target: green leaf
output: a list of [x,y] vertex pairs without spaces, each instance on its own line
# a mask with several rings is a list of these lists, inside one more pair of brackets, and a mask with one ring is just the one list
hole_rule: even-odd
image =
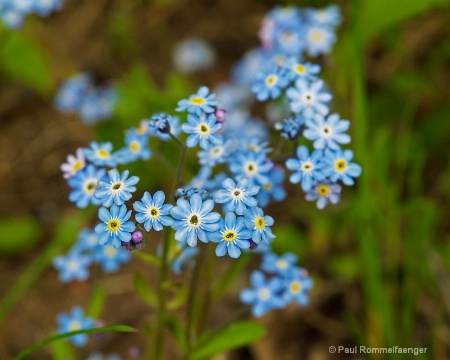
[[106,296],[105,287],[99,284],[96,284],[90,300],[89,306],[86,312],[87,316],[95,319],[99,318],[105,303]]
[[42,230],[38,221],[31,217],[19,217],[15,218],[7,218],[0,220],[0,253],[8,255],[13,255],[18,253],[27,251],[39,238]]
[[413,17],[430,10],[450,4],[449,0],[398,0],[394,1],[390,0],[364,0],[363,12],[361,15],[361,27],[362,39],[367,40],[379,34],[387,29]]
[[160,264],[160,259],[157,257],[151,254],[142,252],[143,251],[137,251],[133,254],[137,257],[148,264],[153,264],[151,265],[159,266]]
[[50,346],[52,357],[53,360],[75,360],[76,356],[73,347],[69,342],[62,341],[58,341],[50,344]]
[[134,282],[135,288],[137,293],[144,302],[150,306],[154,307],[157,303],[157,296],[144,277],[141,273],[137,273],[134,278]]
[[20,32],[9,32],[5,34],[5,39],[0,45],[0,70],[7,76],[14,80],[20,81],[36,90],[42,94],[47,95],[53,90],[54,84],[51,74],[49,60],[43,48],[35,41],[31,38]]
[[166,320],[167,327],[174,337],[183,353],[186,353],[188,348],[188,343],[185,330],[180,320],[177,318],[173,316],[167,316],[165,322]]
[[196,360],[200,360],[221,352],[249,344],[263,337],[266,333],[266,328],[260,324],[249,321],[240,321],[242,322],[237,322],[220,329],[214,332],[205,334],[204,336],[200,337],[194,347],[192,359]]
[[79,330],[55,335],[48,338],[39,342],[32,346],[26,349],[14,357],[13,360],[18,360],[25,359],[29,355],[45,346],[57,341],[79,334],[99,333],[108,332],[134,332],[138,330],[129,326],[123,325],[113,325],[111,326],[99,327],[88,329]]

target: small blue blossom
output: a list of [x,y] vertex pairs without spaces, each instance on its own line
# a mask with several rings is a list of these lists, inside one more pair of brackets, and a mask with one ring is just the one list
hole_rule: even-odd
[[305,118],[299,115],[294,115],[282,121],[284,122],[279,122],[275,123],[275,129],[281,131],[281,136],[291,141],[296,140],[300,136],[302,131],[302,127],[305,123]]
[[68,181],[68,185],[74,190],[69,194],[69,201],[76,203],[76,206],[80,208],[86,208],[90,202],[92,205],[100,205],[102,202],[102,200],[95,197],[94,194],[97,188],[97,185],[100,180],[104,179],[106,174],[106,170],[102,168],[97,169],[92,165],[88,165],[87,167],[77,172],[75,176],[71,177]]
[[91,85],[92,79],[90,75],[85,73],[83,73],[74,76],[65,81],[61,86],[56,95],[54,101],[57,109],[62,112],[71,112],[79,110],[83,101],[85,94]]
[[295,81],[298,79],[303,78],[311,80],[316,78],[319,73],[321,69],[320,65],[308,63],[308,62],[303,63],[298,61],[295,57],[291,57],[283,63],[283,68],[286,69],[287,76],[290,81]]
[[290,87],[285,91],[290,103],[290,107],[293,112],[297,114],[301,114],[308,119],[317,113],[324,115],[328,115],[329,109],[327,104],[332,98],[331,94],[322,90],[324,86],[324,82],[321,80],[317,80],[310,82],[303,79],[298,79],[295,83],[295,87]]
[[354,178],[360,177],[362,170],[361,166],[350,161],[353,159],[353,152],[350,150],[339,150],[335,152],[331,151],[327,151],[325,154],[324,167],[323,172],[333,183],[341,179],[345,185],[352,186],[354,183]]
[[234,142],[230,139],[221,144],[217,145],[211,145],[208,149],[204,150],[198,152],[199,162],[202,165],[212,167],[218,164],[224,163],[227,159],[229,155],[233,152],[233,146]]
[[128,210],[125,204],[120,206],[113,204],[109,211],[106,207],[101,207],[98,212],[98,215],[102,223],[96,224],[95,231],[99,236],[98,244],[103,245],[110,244],[116,248],[120,247],[122,242],[129,242],[131,239],[131,234],[135,229],[135,224],[128,220],[131,216],[131,210]]
[[243,217],[238,217],[232,212],[227,212],[225,216],[225,220],[221,219],[220,223],[220,227],[218,231],[211,234],[210,240],[213,242],[218,242],[219,244],[216,249],[216,256],[224,256],[227,252],[231,258],[238,258],[241,254],[241,249],[247,249],[251,246],[249,240],[252,234],[245,226],[245,222]]
[[93,253],[93,257],[95,262],[101,265],[102,269],[106,272],[110,273],[117,272],[121,265],[127,263],[131,260],[131,254],[122,247],[116,247],[110,244],[104,245],[97,245],[94,249]]
[[75,155],[69,154],[67,157],[66,163],[61,164],[60,168],[63,173],[63,178],[68,179],[72,177],[78,172],[84,168],[86,164],[85,160],[84,151],[82,148],[78,148]]
[[307,9],[306,12],[307,20],[311,23],[330,27],[334,27],[339,25],[342,21],[339,7],[335,5],[331,5],[321,9]]
[[82,121],[88,124],[93,124],[101,120],[105,120],[113,115],[118,96],[117,91],[112,88],[97,88],[92,87],[85,94],[82,100],[79,110],[79,114]]
[[272,169],[269,174],[269,182],[261,186],[260,190],[256,196],[256,198],[260,207],[266,207],[269,203],[271,199],[280,202],[284,200],[287,196],[286,191],[284,187],[285,171],[281,166],[275,165]]
[[279,97],[281,93],[283,88],[286,87],[289,81],[284,71],[280,70],[280,67],[274,66],[270,71],[262,72],[257,73],[254,85],[252,87],[252,91],[255,93],[256,97],[259,101],[264,101],[268,99],[275,99]]
[[247,227],[252,233],[252,239],[256,244],[260,244],[262,242],[268,243],[276,237],[272,232],[271,227],[274,223],[273,217],[264,214],[262,209],[258,207],[251,207],[244,212],[245,223]]
[[203,86],[199,88],[196,94],[191,95],[188,99],[184,99],[179,101],[176,111],[186,111],[192,114],[199,116],[205,113],[214,113],[215,107],[219,104],[219,100],[215,100],[215,93],[209,94],[209,90],[207,86]]
[[326,26],[317,25],[309,27],[306,33],[305,40],[305,48],[307,52],[312,58],[321,54],[326,54],[330,52],[333,46],[336,41],[336,35],[333,29]]
[[250,136],[240,139],[238,139],[239,143],[239,145],[245,152],[245,150],[249,150],[258,153],[262,152],[263,153],[268,153],[272,151],[272,149],[268,147],[269,145],[269,141],[265,141],[261,137],[257,136]]
[[298,159],[291,158],[286,161],[286,167],[295,172],[290,177],[290,181],[295,184],[301,182],[302,189],[308,192],[311,188],[314,180],[322,180],[326,177],[322,171],[323,166],[322,162],[323,154],[322,150],[315,150],[310,156],[308,148],[302,145],[297,148],[297,153]]
[[296,266],[297,261],[297,257],[292,253],[286,253],[282,255],[278,256],[277,254],[271,252],[264,255],[261,267],[262,269],[271,274],[284,275],[288,273],[292,269]]
[[113,146],[111,142],[108,142],[100,144],[96,142],[91,142],[90,147],[85,149],[84,150],[85,155],[88,160],[93,164],[97,166],[104,166],[113,167],[117,165],[117,161],[112,154]]
[[142,198],[142,201],[138,201],[134,202],[133,206],[137,214],[135,215],[136,219],[139,223],[144,223],[144,226],[147,231],[149,231],[153,228],[157,231],[163,230],[163,226],[171,226],[173,223],[173,219],[168,216],[169,213],[173,205],[169,204],[164,204],[165,196],[164,192],[160,191],[157,191],[152,198],[151,193],[145,192]]
[[298,22],[299,23],[281,24],[281,23],[277,25],[273,34],[273,45],[275,50],[287,56],[291,56],[299,54],[303,49],[305,45],[304,42],[304,27],[302,23]]
[[305,198],[308,201],[313,201],[317,200],[316,205],[318,209],[324,209],[329,202],[335,204],[339,202],[340,198],[341,186],[336,183],[332,183],[326,180],[321,181],[312,183],[314,184],[310,191],[307,192]]
[[87,279],[89,275],[89,267],[92,261],[91,256],[84,255],[79,252],[74,251],[69,253],[66,257],[62,256],[56,256],[53,260],[53,266],[58,270],[59,274],[59,279],[63,282],[69,282],[75,280],[80,280],[82,281]]
[[127,132],[125,139],[125,147],[120,150],[116,153],[116,157],[119,164],[126,164],[138,159],[147,160],[151,158],[152,152],[148,146],[148,135],[139,135],[135,129],[131,129],[131,130]]
[[174,219],[172,227],[176,230],[175,237],[176,241],[185,242],[190,246],[195,246],[197,243],[197,239],[199,239],[203,242],[208,242],[208,238],[211,234],[219,229],[220,214],[215,212],[211,212],[214,206],[214,201],[210,199],[203,201],[200,195],[195,192],[188,201],[181,196],[177,201],[177,205],[171,209],[170,213]]
[[268,311],[272,309],[278,309],[284,307],[285,303],[284,299],[281,297],[280,293],[283,287],[283,283],[281,279],[277,277],[273,277],[269,279],[266,279],[263,273],[259,271],[253,271],[250,278],[252,288],[245,289],[241,291],[240,296],[241,302],[252,305],[252,314],[257,317],[264,315]]
[[313,146],[317,149],[323,149],[328,148],[332,150],[336,150],[340,149],[339,144],[348,144],[351,140],[350,135],[343,133],[348,130],[350,123],[348,120],[340,120],[339,114],[333,114],[326,118],[323,116],[318,114],[305,122],[307,129],[305,129],[304,134],[305,138],[309,140],[314,141]]
[[230,169],[236,179],[248,178],[252,184],[259,185],[263,185],[269,182],[269,177],[268,175],[274,164],[267,158],[265,153],[256,153],[252,151],[248,151],[243,153],[241,152],[236,154],[230,162]]
[[112,169],[108,171],[108,179],[99,181],[98,187],[94,194],[94,196],[101,200],[103,202],[103,206],[110,207],[112,204],[121,205],[132,197],[131,193],[136,191],[136,187],[134,186],[139,180],[138,176],[133,176],[128,179],[129,171],[125,170],[121,175],[117,169]]
[[292,301],[296,302],[299,306],[304,306],[308,305],[309,301],[309,293],[313,286],[313,282],[308,273],[305,269],[295,267],[288,271],[283,281],[284,286],[284,290],[282,296],[286,304],[286,305]]
[[180,133],[180,129],[179,120],[178,116],[174,116],[164,113],[160,113],[152,116],[148,121],[149,132],[162,140],[167,141],[171,139],[169,133],[176,137]]
[[215,133],[222,128],[222,124],[217,122],[217,120],[214,114],[197,116],[193,114],[188,114],[188,122],[182,125],[182,129],[185,133],[190,134],[186,140],[186,145],[191,148],[195,146],[199,143],[201,148],[207,149],[211,146],[222,144],[223,140],[222,136]]
[[[84,316],[83,308],[79,307],[74,307],[70,314],[63,313],[59,314],[57,318],[58,326],[59,326],[58,333],[60,334],[80,330],[89,329],[95,327],[95,324],[93,319]],[[85,346],[88,341],[88,334],[78,334],[72,336],[68,338],[75,346],[80,347]]]
[[235,211],[239,215],[243,215],[245,210],[249,207],[257,206],[257,201],[254,197],[258,192],[260,188],[259,186],[253,185],[245,178],[240,179],[237,184],[231,178],[227,178],[222,183],[223,190],[222,188],[215,193],[214,198],[215,202],[224,204],[226,211],[230,212]]
[[70,251],[71,252],[77,252],[81,253],[86,252],[90,254],[91,250],[95,248],[98,244],[98,236],[95,232],[94,230],[88,229],[83,229],[79,232],[78,236],[77,241]]

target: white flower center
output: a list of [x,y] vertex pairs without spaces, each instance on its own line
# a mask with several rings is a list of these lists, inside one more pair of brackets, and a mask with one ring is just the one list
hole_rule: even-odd
[[311,173],[314,169],[314,164],[310,161],[309,160],[301,163],[301,169],[303,173]]
[[287,268],[288,266],[288,264],[286,260],[278,260],[276,263],[276,267],[281,270],[283,270]]
[[209,154],[211,158],[219,158],[224,152],[224,147],[219,145],[220,146],[216,146],[210,149]]
[[303,93],[303,100],[307,107],[308,106],[312,106],[315,102],[315,94],[311,92],[307,91]]
[[263,301],[267,300],[271,297],[271,293],[269,289],[267,288],[262,288],[258,290],[258,298]]
[[91,179],[87,179],[83,184],[83,189],[86,194],[90,196],[93,195],[93,194],[97,188],[97,185],[98,179],[94,178],[89,178]]
[[202,223],[202,219],[200,215],[197,213],[193,213],[189,215],[187,219],[187,225],[192,228],[196,228],[200,227]]
[[278,77],[276,75],[272,74],[268,76],[267,76],[265,80],[265,85],[270,88],[276,85],[278,81]]
[[201,136],[206,136],[210,134],[210,128],[208,124],[206,123],[200,123],[197,128],[197,133]]
[[327,137],[328,138],[333,136],[333,132],[331,128],[327,125],[323,126],[320,130],[320,131],[323,137]]
[[252,176],[256,174],[258,171],[258,166],[255,162],[251,161],[248,161],[248,162],[244,164],[244,171],[248,176]]
[[119,182],[112,183],[110,187],[110,189],[111,193],[116,194],[122,192],[124,189],[124,183],[121,181],[117,181]]
[[233,200],[239,200],[243,198],[245,194],[244,195],[244,191],[238,188],[233,188],[235,189],[230,190],[230,195]]

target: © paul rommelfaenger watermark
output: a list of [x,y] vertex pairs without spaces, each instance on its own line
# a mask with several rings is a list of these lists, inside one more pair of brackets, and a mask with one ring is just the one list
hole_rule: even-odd
[[387,347],[374,347],[358,346],[348,347],[340,346],[334,347],[336,346],[329,346],[329,353],[336,353],[358,354],[356,353],[363,354],[411,354],[415,355],[427,353],[427,348],[411,347],[401,347],[397,346]]

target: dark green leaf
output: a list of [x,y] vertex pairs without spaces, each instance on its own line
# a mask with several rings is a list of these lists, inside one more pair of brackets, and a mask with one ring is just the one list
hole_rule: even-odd
[[31,217],[20,217],[15,218],[6,218],[0,221],[0,253],[8,255],[13,255],[23,251],[27,251],[40,237],[41,229],[39,222]]

